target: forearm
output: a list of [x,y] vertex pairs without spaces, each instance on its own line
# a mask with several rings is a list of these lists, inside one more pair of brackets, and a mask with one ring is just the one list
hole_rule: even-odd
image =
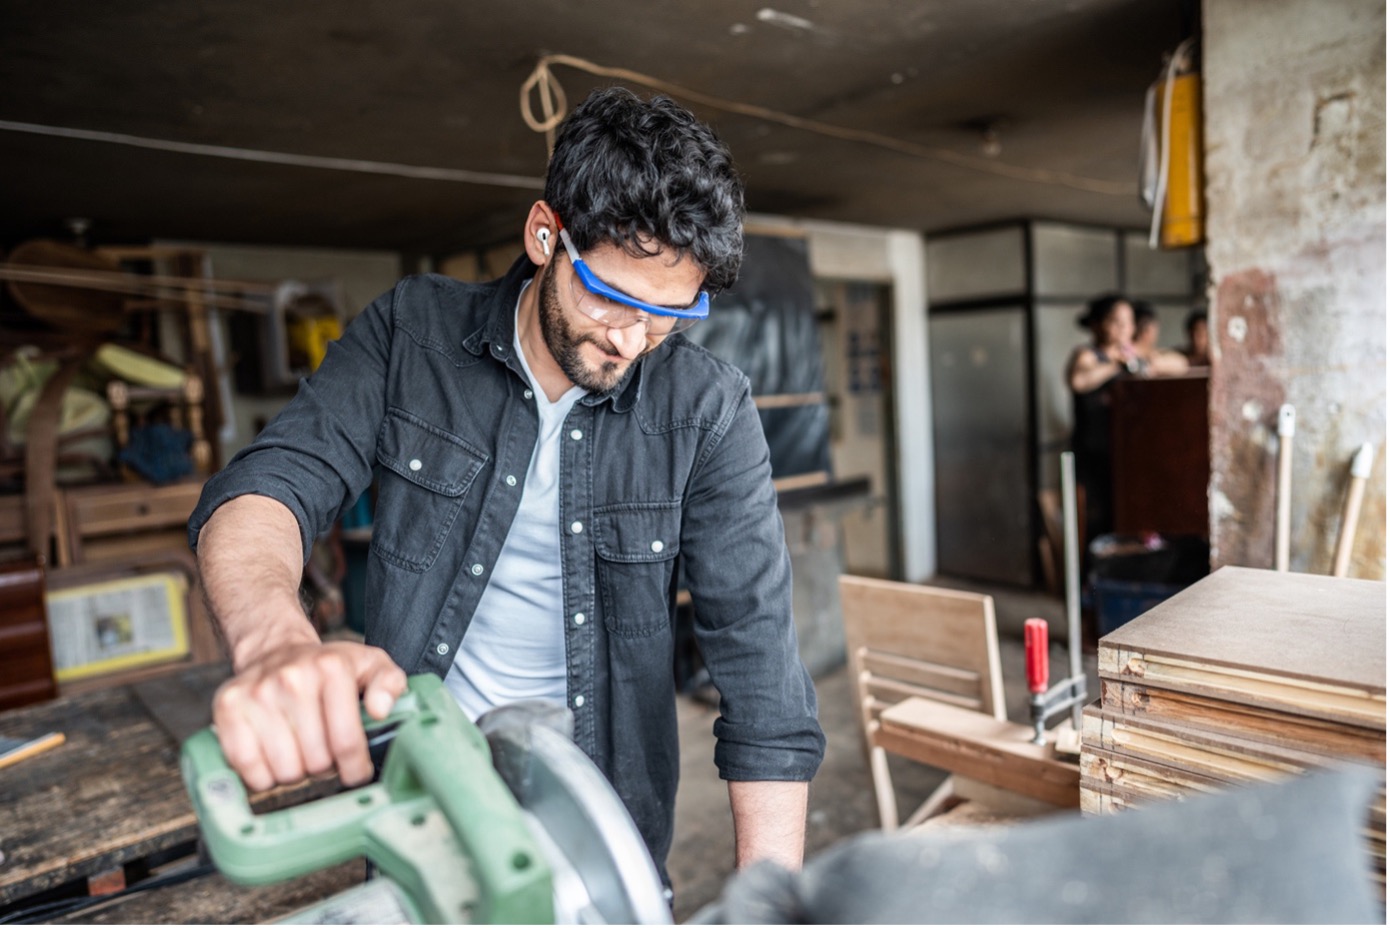
[[319,639],[298,600],[303,567],[299,525],[290,510],[276,500],[256,495],[242,495],[223,504],[211,515],[198,536],[198,567],[209,606],[224,635],[236,672],[276,649],[299,643],[317,643]]
[[1156,352],[1150,362],[1150,372],[1157,375],[1179,375],[1187,372],[1190,366],[1186,358],[1176,352],[1163,350]]
[[1116,360],[1098,361],[1090,366],[1075,366],[1069,376],[1069,385],[1074,393],[1088,393],[1099,388],[1118,375],[1124,370],[1123,364]]
[[793,871],[800,870],[804,852],[808,783],[796,781],[729,781],[728,789],[735,830],[735,866],[741,869],[761,859],[769,859]]

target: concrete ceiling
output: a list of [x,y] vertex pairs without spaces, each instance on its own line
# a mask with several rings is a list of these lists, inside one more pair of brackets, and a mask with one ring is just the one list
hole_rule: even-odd
[[[1024,216],[1135,226],[1145,222],[1134,191],[1143,94],[1169,51],[1193,26],[1195,0],[656,0],[409,0],[400,4],[338,0],[119,0],[75,6],[46,0],[8,0],[0,45],[0,245],[39,235],[62,235],[66,217],[88,217],[97,243],[151,238],[389,249],[431,255],[513,239],[545,171],[546,141],[520,117],[520,88],[543,54],[562,54],[648,76],[708,95],[903,143],[908,151],[823,134],[683,99],[727,140],[746,179],[753,212],[929,230]],[[515,176],[515,186],[281,164],[115,143],[104,134],[232,149]],[[551,69],[572,104],[594,86],[618,82],[644,93],[649,88],[558,64]],[[987,157],[980,128],[996,124],[1000,152]],[[41,134],[34,126],[99,134],[99,138]]]

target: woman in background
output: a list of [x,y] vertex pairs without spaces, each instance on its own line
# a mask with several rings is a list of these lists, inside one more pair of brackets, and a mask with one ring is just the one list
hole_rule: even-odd
[[1148,366],[1133,345],[1135,327],[1133,306],[1124,296],[1111,293],[1093,298],[1077,321],[1080,326],[1091,330],[1092,342],[1074,349],[1066,368],[1066,379],[1073,396],[1073,423],[1072,442],[1078,486],[1084,491],[1085,543],[1113,529],[1113,490],[1110,433],[1110,385],[1121,376],[1147,376]]

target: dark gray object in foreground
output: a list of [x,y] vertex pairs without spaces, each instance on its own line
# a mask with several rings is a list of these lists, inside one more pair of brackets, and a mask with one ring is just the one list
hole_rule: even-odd
[[817,856],[797,876],[766,862],[736,875],[719,900],[697,913],[692,923],[768,924],[817,923],[1383,923],[1384,912],[1372,889],[1371,860],[1361,836],[1377,777],[1359,768],[1312,773],[1280,784],[1262,785],[1096,818],[1055,818],[974,833],[874,834],[853,838]]

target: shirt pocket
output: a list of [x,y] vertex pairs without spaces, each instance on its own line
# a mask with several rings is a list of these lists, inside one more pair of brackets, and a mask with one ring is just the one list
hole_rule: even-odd
[[624,637],[643,637],[670,631],[671,590],[680,544],[681,506],[679,500],[668,503],[636,503],[608,506],[595,510],[593,520],[599,584],[606,626],[612,634]]
[[489,458],[487,454],[461,438],[402,411],[390,409],[383,423],[377,446],[378,478],[377,517],[373,532],[372,550],[388,562],[410,571],[423,572],[433,564],[454,526],[468,490]]

